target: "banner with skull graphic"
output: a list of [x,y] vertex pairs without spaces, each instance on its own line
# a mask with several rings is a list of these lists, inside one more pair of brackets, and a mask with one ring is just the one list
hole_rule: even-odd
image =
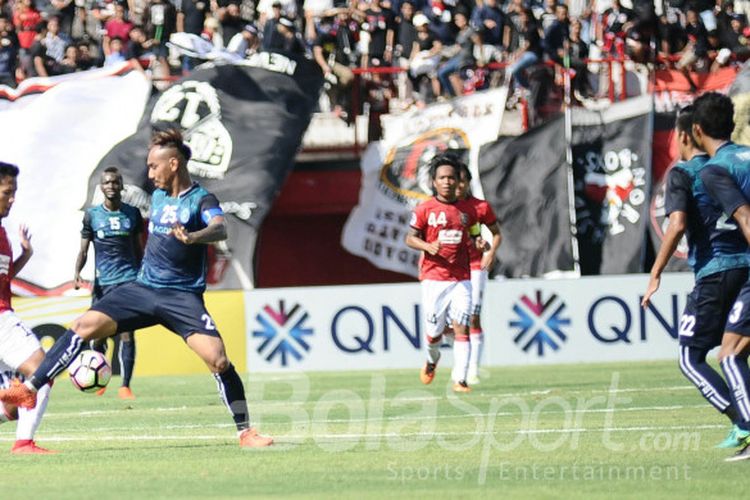
[[212,247],[209,283],[213,288],[249,288],[254,284],[252,264],[258,231],[275,198],[290,170],[317,101],[323,76],[315,63],[297,55],[263,52],[239,64],[205,64],[152,99],[144,114],[137,132],[113,148],[101,161],[89,180],[89,204],[98,203],[100,194],[98,187],[101,171],[108,166],[116,166],[122,171],[126,187],[125,200],[143,209],[148,206],[152,188],[147,178],[146,159],[152,129],[178,126],[193,152],[188,167],[192,178],[217,196],[226,215],[229,226],[229,240]]

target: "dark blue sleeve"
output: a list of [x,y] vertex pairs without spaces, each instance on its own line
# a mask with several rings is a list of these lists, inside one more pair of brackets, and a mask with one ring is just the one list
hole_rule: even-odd
[[700,171],[700,176],[709,194],[716,202],[720,204],[724,213],[730,216],[741,206],[748,203],[742,192],[729,172],[724,168],[716,166],[708,166]]
[[215,195],[211,194],[208,194],[201,199],[200,208],[201,219],[206,226],[213,217],[224,215],[223,211],[220,206],[219,202]]
[[91,223],[91,215],[89,210],[86,210],[84,214],[83,223],[82,221],[81,237],[89,240],[93,240],[94,234]]
[[144,224],[142,216],[140,210],[136,208],[134,211],[134,219],[133,223],[134,225],[132,233],[137,234],[142,233],[144,228]]
[[688,174],[682,169],[676,167],[671,169],[668,175],[667,182],[665,200],[665,209],[666,215],[679,211],[683,212],[687,212],[692,199],[692,181]]

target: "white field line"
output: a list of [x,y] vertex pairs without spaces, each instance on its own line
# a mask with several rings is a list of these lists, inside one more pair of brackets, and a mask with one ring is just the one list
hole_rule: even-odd
[[[653,388],[634,388],[591,390],[582,390],[564,391],[560,389],[551,389],[511,393],[483,393],[481,388],[475,390],[468,402],[478,402],[490,399],[502,399],[507,398],[552,395],[563,398],[575,394],[613,394],[637,392],[641,393],[666,391],[670,392],[681,391],[696,391],[694,386],[682,386],[661,387]],[[391,397],[379,398],[364,398],[352,390],[352,394],[357,398],[341,399],[330,399],[326,398],[325,402],[330,405],[343,404],[355,401],[363,401],[369,404],[383,402],[388,403],[396,401],[400,404],[411,402],[436,401],[445,401],[445,395],[429,396],[416,396],[404,397],[397,394]],[[309,397],[305,400],[294,401],[288,400],[270,401],[254,398],[251,390],[248,395],[248,403],[251,407],[251,413],[253,408],[296,408],[301,406],[318,404],[318,400],[313,397]],[[173,411],[189,408],[186,406],[171,408],[158,408],[151,411]],[[191,395],[181,398],[189,400],[205,400],[207,396],[197,396]],[[100,410],[93,410],[79,413],[83,415],[97,415]],[[426,391],[421,389],[406,390],[402,392],[409,392]],[[158,395],[151,399],[160,399]],[[122,410],[111,410],[116,413]],[[449,386],[445,386],[449,392]],[[322,392],[320,397],[326,394]]]
[[[446,437],[456,436],[463,437],[472,436],[532,434],[562,434],[612,432],[628,432],[694,430],[702,430],[726,428],[726,425],[710,424],[706,425],[609,427],[558,429],[536,429],[507,431],[439,432],[372,433],[317,433],[313,436],[309,434],[297,434],[283,435],[275,438],[280,445],[289,440],[290,444],[297,444],[301,440],[312,439],[317,442],[328,440],[333,441],[358,441],[363,439],[384,438],[429,437],[437,436]],[[228,440],[231,436],[226,434],[218,435],[168,435],[162,434],[114,436],[110,435],[93,436],[89,433],[99,431],[94,428],[86,431],[87,435],[47,436],[40,436],[40,441],[48,442],[83,441],[160,441],[179,440],[183,441],[198,440]],[[15,437],[0,437],[0,442],[9,442],[14,441]]]
[[[306,425],[367,423],[371,425],[390,422],[414,422],[474,418],[485,418],[487,413],[461,413],[452,415],[404,415],[376,418],[320,419],[310,419],[302,422],[296,421],[292,423],[299,425],[301,422]],[[92,428],[90,432],[109,432],[148,431],[153,429],[166,430],[221,428],[234,427],[232,423],[218,423],[214,424],[170,424],[164,425]],[[665,411],[671,411],[687,409],[703,408],[708,406],[703,405],[688,405],[631,407],[615,408],[614,412]],[[51,414],[45,415],[44,419],[89,415],[93,412],[81,412],[79,413]],[[614,411],[607,408],[589,409],[573,410],[573,414],[592,413],[605,413]],[[510,417],[519,416],[519,412],[497,412],[494,417]],[[133,415],[133,411],[124,412],[120,411],[102,411],[101,414],[119,413],[128,416]],[[0,437],[13,434],[13,426],[8,426],[8,431],[0,432]],[[155,409],[159,411],[188,410],[184,407]],[[560,411],[539,411],[538,415],[564,413]],[[264,427],[273,427],[280,424],[269,422],[263,422]],[[539,430],[534,432],[547,432],[547,430]],[[577,428],[569,431],[580,432]],[[553,429],[554,432],[561,429]]]

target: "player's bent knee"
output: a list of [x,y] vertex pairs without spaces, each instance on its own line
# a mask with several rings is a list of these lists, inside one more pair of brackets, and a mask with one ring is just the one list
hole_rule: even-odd
[[22,363],[18,366],[17,371],[26,377],[30,377],[36,370],[40,365],[44,359],[45,355],[43,349],[38,349]]
[[71,329],[80,337],[85,340],[92,340],[110,337],[116,333],[117,323],[107,315],[98,311],[89,310],[73,322]]
[[210,363],[211,371],[215,373],[223,373],[229,368],[230,364],[229,360],[226,355],[222,355],[217,358]]

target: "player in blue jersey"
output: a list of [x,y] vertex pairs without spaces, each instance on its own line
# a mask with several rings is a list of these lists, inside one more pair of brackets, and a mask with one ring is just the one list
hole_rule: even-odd
[[729,388],[721,375],[706,362],[708,352],[721,344],[726,318],[735,299],[747,279],[750,260],[746,251],[747,245],[734,226],[726,223],[721,210],[710,198],[699,176],[710,157],[699,148],[692,134],[693,114],[692,106],[687,106],[678,115],[676,128],[681,160],[668,174],[666,193],[666,212],[669,218],[662,245],[652,267],[650,281],[642,302],[643,307],[647,307],[653,294],[658,290],[662,273],[683,235],[687,235],[689,247],[689,262],[695,273],[696,283],[688,298],[680,323],[679,334],[679,365],[682,372],[699,390],[708,402],[732,421],[733,425],[729,434],[719,447],[734,447],[740,445],[741,432],[738,426],[741,420],[732,400]]
[[[722,207],[723,215],[720,224],[737,227],[736,221],[741,225],[736,231],[745,235],[746,246],[750,239],[750,148],[735,144],[730,140],[734,125],[734,107],[729,97],[716,93],[707,93],[695,100],[695,115],[693,129],[696,140],[711,157],[700,176],[712,198]],[[747,363],[750,350],[750,281],[744,285],[732,307],[727,322],[719,353],[719,362],[731,389],[731,395],[740,417],[738,425],[742,448],[729,461],[750,459],[750,370]]]
[[181,336],[187,345],[203,360],[214,375],[222,399],[231,413],[238,431],[241,447],[264,447],[273,444],[272,438],[259,435],[250,425],[243,383],[226,354],[223,341],[202,299],[206,284],[207,244],[225,240],[227,236],[224,215],[215,196],[191,180],[187,167],[191,152],[178,130],[157,131],[152,138],[147,160],[148,176],[156,188],[152,196],[148,238],[141,267],[136,281],[121,285],[116,292],[106,295],[73,323],[51,348],[39,368],[29,380],[0,392],[0,400],[24,407],[34,407],[37,389],[63,371],[81,349],[84,342],[109,337],[120,331],[130,331],[160,324]]
[[[93,291],[93,305],[107,293],[112,293],[121,285],[136,279],[143,254],[142,232],[143,220],[138,209],[122,202],[123,179],[116,167],[107,167],[102,173],[100,187],[105,199],[102,204],[87,209],[83,219],[80,250],[75,263],[74,285],[77,290],[82,284],[80,274],[87,261],[89,246],[93,242],[95,251],[95,277]],[[118,396],[122,399],[135,399],[130,386],[135,360],[135,339],[134,332],[125,331],[120,333],[120,339],[118,355],[122,372],[122,384],[118,391]],[[93,342],[93,348],[104,353],[107,345],[106,340]],[[101,395],[107,388],[103,388],[96,394]]]

